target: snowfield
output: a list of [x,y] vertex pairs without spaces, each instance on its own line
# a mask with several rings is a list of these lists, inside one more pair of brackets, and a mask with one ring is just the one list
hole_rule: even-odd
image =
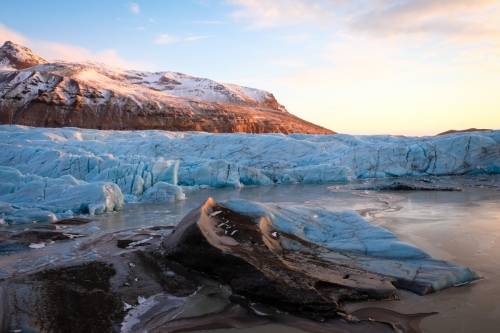
[[72,128],[37,128],[1,125],[0,133],[0,218],[10,223],[38,220],[50,220],[81,213],[96,214],[120,209],[125,202],[165,202],[185,199],[183,187],[209,186],[213,187],[278,184],[346,182],[357,179],[407,176],[479,174],[500,173],[500,131],[461,133],[431,137],[324,135],[240,134],[212,134],[199,132],[135,131],[108,131]]

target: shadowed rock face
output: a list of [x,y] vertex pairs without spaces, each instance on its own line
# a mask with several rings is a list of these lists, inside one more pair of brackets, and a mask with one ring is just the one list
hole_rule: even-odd
[[58,62],[50,63],[32,53],[28,48],[7,41],[0,49],[0,124],[18,124],[43,127],[62,127],[67,126],[88,128],[122,130],[129,129],[159,129],[177,131],[237,132],[262,133],[266,132],[289,133],[334,133],[329,130],[305,121],[288,113],[284,107],[280,105],[272,94],[261,90],[222,83],[174,72],[146,72],[111,69],[101,65]]

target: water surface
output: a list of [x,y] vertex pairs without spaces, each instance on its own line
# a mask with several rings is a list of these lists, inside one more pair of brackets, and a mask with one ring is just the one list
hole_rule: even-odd
[[[174,225],[190,210],[201,204],[210,196],[218,200],[241,198],[264,202],[290,203],[319,206],[334,210],[356,210],[371,222],[391,230],[403,240],[412,243],[437,258],[448,260],[470,267],[484,278],[472,285],[448,289],[428,296],[420,296],[404,291],[399,291],[400,300],[351,304],[346,305],[349,310],[370,306],[384,307],[406,313],[438,311],[438,315],[424,319],[422,326],[426,333],[498,332],[500,322],[500,188],[493,186],[466,186],[463,192],[434,192],[420,191],[392,192],[358,191],[342,186],[312,185],[283,185],[279,186],[247,187],[242,189],[204,189],[187,193],[188,200],[169,204],[130,204],[123,211],[96,217],[94,222],[81,228],[96,235],[123,229],[155,225]],[[261,328],[234,330],[217,330],[223,332],[293,333],[302,331],[278,325],[269,325]],[[23,263],[18,261],[17,266],[29,265],[29,261],[36,262],[44,260],[45,256],[38,256],[36,251],[29,251],[22,255]],[[53,256],[47,255],[48,260],[53,260]],[[67,245],[68,250],[74,245]],[[67,260],[71,260],[69,252]],[[3,263],[9,262],[4,258]]]

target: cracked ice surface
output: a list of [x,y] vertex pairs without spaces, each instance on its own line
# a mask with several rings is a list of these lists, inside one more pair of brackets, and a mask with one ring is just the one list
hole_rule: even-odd
[[[358,179],[409,176],[479,174],[500,173],[500,131],[462,133],[433,137],[371,136],[332,135],[230,134],[154,131],[107,131],[72,128],[36,128],[2,125],[0,129],[0,166],[11,168],[0,175],[0,214],[7,220],[15,221],[15,216],[23,215],[20,209],[41,210],[45,214],[54,213],[58,216],[64,212],[89,212],[99,213],[121,208],[119,197],[123,195],[124,201],[157,202],[179,200],[185,198],[181,186],[239,187],[245,185],[264,185],[276,183],[316,183],[345,182]],[[68,186],[86,186],[85,195],[96,200],[83,200],[77,208],[70,202],[78,201],[76,193],[71,200],[40,200],[39,192],[56,179],[61,183],[68,182]],[[51,190],[62,196],[62,185]],[[28,185],[37,190],[23,191]],[[12,172],[21,175],[16,178],[8,175]]]

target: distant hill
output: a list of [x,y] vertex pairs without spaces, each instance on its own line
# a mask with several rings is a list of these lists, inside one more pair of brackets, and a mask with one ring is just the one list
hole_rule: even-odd
[[472,132],[483,131],[492,131],[492,129],[486,129],[468,128],[470,129],[458,130],[450,130],[437,134],[438,136],[440,135],[444,135],[456,133]]

